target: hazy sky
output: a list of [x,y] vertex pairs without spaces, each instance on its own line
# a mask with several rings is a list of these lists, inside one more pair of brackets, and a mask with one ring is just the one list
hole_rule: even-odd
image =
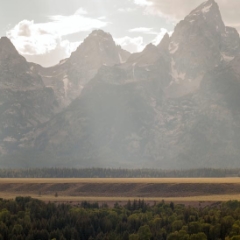
[[[116,42],[126,49],[132,52],[141,51],[145,45],[151,42],[157,44],[166,32],[172,32],[177,22],[182,19],[193,9],[203,2],[202,0],[97,0],[0,0],[1,5],[0,12],[0,35],[9,37],[17,48],[17,50],[29,60],[47,66],[53,65],[59,62],[60,60],[70,56],[70,54],[93,29],[101,29],[111,33]],[[240,30],[240,0],[217,0],[226,25],[233,26]]]

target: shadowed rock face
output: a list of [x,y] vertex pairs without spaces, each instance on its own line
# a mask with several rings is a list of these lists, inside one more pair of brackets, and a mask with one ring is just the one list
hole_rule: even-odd
[[[177,25],[172,36],[165,35],[158,47],[150,44],[140,53],[135,53],[130,56],[114,43],[111,35],[100,30],[94,31],[68,59],[61,61],[59,65],[47,69],[27,63],[20,55],[16,65],[22,70],[17,72],[14,86],[18,86],[19,72],[26,74],[22,81],[29,76],[39,94],[26,94],[10,97],[20,102],[29,104],[25,113],[26,118],[16,118],[11,107],[3,109],[8,109],[2,129],[8,122],[15,121],[15,136],[18,130],[17,125],[20,121],[22,125],[32,123],[21,132],[16,141],[6,136],[2,142],[14,142],[15,149],[23,148],[17,155],[6,155],[2,160],[5,165],[14,165],[14,161],[31,166],[98,167],[131,167],[135,168],[148,167],[168,168],[229,167],[238,166],[240,151],[239,147],[240,137],[240,73],[239,69],[240,59],[240,39],[236,30],[224,25],[217,3],[212,0],[203,3]],[[54,96],[59,104],[58,115],[53,110]],[[3,96],[3,105],[11,94],[7,92]],[[41,93],[47,90],[45,86],[49,87],[47,96]],[[4,63],[8,61],[3,53]],[[38,123],[33,121],[41,119]]]
[[31,131],[41,123],[45,122],[53,116],[57,108],[57,103],[55,99],[53,91],[50,89],[45,87],[43,82],[41,76],[36,73],[29,63],[26,62],[25,58],[20,55],[10,41],[10,40],[5,37],[0,39],[0,153],[9,153],[13,152],[21,146],[21,140],[27,132]]
[[172,84],[168,91],[169,96],[174,97],[182,96],[193,92],[197,90],[204,75],[208,71],[218,66],[230,61],[240,53],[240,41],[239,36],[236,30],[225,26],[222,20],[218,5],[215,1],[206,1],[193,11],[182,21],[177,25],[173,34],[170,39],[169,50],[172,57],[171,63],[172,73]]
[[48,68],[43,68],[34,64],[33,66],[43,79],[46,86],[53,88],[56,97],[60,106],[65,107],[71,103],[75,99],[79,96],[81,92],[84,87],[97,73],[99,69],[103,66],[111,66],[122,63],[126,61],[130,54],[119,46],[116,45],[111,35],[101,30],[94,30],[72,54],[69,59],[62,60],[58,65]]
[[44,87],[43,81],[39,75],[35,73],[25,59],[25,58],[20,55],[15,48],[9,39],[3,36],[0,40],[0,89],[13,89],[17,90],[21,89],[24,90],[37,88]]

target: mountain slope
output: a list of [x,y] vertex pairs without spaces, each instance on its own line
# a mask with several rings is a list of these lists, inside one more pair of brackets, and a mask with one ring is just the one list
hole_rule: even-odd
[[[237,165],[237,160],[240,153],[237,146],[240,139],[239,102],[238,92],[239,76],[238,66],[239,44],[239,36],[235,30],[224,26],[218,6],[215,1],[207,1],[194,10],[182,21],[177,25],[172,36],[166,35],[158,46],[148,45],[142,52],[131,55],[125,63],[112,66],[102,66],[93,80],[87,83],[80,97],[75,100],[66,110],[56,116],[42,127],[38,131],[30,145],[33,143],[36,151],[45,152],[54,152],[59,164],[64,164],[63,156],[72,159],[67,163],[75,166],[126,167],[152,167],[167,168],[212,167],[216,166],[227,167],[228,163],[223,160],[228,159],[233,166]],[[117,55],[113,53],[112,58],[117,60]],[[97,58],[96,66],[100,65]],[[76,52],[71,61],[76,58]]]
[[168,90],[168,95],[171,97],[179,97],[193,92],[197,90],[205,73],[219,65],[224,64],[232,60],[237,55],[240,53],[240,42],[239,35],[235,29],[224,26],[219,8],[216,2],[211,0],[208,0],[194,10],[182,21],[177,25],[170,39],[169,50],[172,57],[171,63],[172,73],[172,84]]
[[36,69],[43,79],[45,86],[52,87],[54,91],[59,103],[62,107],[66,107],[73,100],[79,96],[81,92],[84,87],[97,73],[101,66],[111,66],[122,63],[126,61],[130,54],[119,46],[116,45],[111,35],[101,30],[94,30],[83,42],[77,49],[76,51],[72,53],[69,59],[62,60],[58,65],[48,68],[44,68],[40,66],[33,65]]
[[11,152],[17,149],[21,146],[21,139],[24,138],[24,134],[30,131],[40,123],[46,122],[48,120],[54,115],[58,106],[52,90],[45,87],[41,77],[40,77],[26,61],[17,51],[10,41],[10,40],[5,37],[0,39],[0,153],[6,153]]
[[[240,39],[236,30],[224,25],[217,3],[213,0],[209,0],[199,6],[177,25],[172,36],[165,35],[158,47],[150,44],[140,53],[133,54],[124,62],[120,61],[119,48],[114,43],[110,35],[100,31],[93,32],[72,56],[61,64],[52,68],[39,70],[44,78],[44,85],[49,79],[49,85],[53,87],[56,95],[64,89],[75,98],[64,110],[53,116],[50,120],[38,125],[34,131],[28,131],[21,143],[25,148],[20,152],[5,159],[4,165],[14,165],[17,157],[19,165],[24,164],[28,166],[105,167],[125,167],[138,168],[142,167],[169,168],[238,167],[240,152],[239,148],[240,134],[240,73],[239,69],[240,61]],[[70,97],[63,95],[58,95],[58,102],[71,101]],[[70,84],[69,88],[62,88],[66,74]],[[51,75],[55,70],[60,77]],[[80,95],[79,86],[84,86]]]

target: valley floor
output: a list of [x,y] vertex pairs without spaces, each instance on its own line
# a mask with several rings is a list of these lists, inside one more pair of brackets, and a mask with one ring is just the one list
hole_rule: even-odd
[[84,201],[95,202],[105,202],[110,203],[121,202],[123,203],[129,200],[142,199],[150,203],[159,202],[163,200],[186,203],[193,202],[212,202],[234,200],[240,200],[240,178],[183,178],[179,179],[175,178],[161,179],[107,179],[36,179],[18,179],[0,179],[0,198],[9,199],[15,198],[17,196],[29,196],[40,199],[44,201],[63,202],[71,202],[75,203]]

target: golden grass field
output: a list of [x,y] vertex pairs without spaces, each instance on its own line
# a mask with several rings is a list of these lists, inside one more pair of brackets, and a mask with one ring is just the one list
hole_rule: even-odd
[[[40,199],[44,201],[65,202],[80,202],[84,201],[99,202],[125,202],[129,200],[140,199],[151,202],[166,200],[164,201],[187,202],[212,202],[234,200],[240,200],[240,178],[168,178],[160,179],[156,178],[142,179],[115,179],[113,178],[105,179],[29,179],[0,179],[0,198],[8,199],[12,199],[18,196],[29,196]],[[56,193],[58,193],[58,197],[54,197]]]
[[240,178],[236,177],[232,178],[1,178],[0,180],[0,184],[3,183],[215,183],[219,184],[223,183],[236,184],[240,184]]

